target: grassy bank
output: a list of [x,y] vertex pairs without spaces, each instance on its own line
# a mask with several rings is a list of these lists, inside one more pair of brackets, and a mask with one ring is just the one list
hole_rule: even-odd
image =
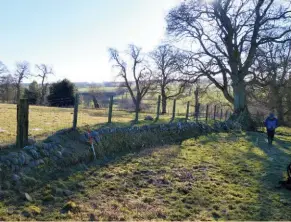
[[[290,145],[291,139],[290,135],[281,135],[277,137],[273,149],[267,146],[264,135],[258,133],[240,134],[240,135],[221,133],[183,141],[181,145],[164,146],[145,150],[116,158],[113,162],[101,165],[87,165],[81,164],[75,167],[67,168],[61,168],[52,174],[39,172],[33,175],[27,175],[26,186],[18,189],[12,188],[6,191],[4,200],[0,201],[0,219],[7,220],[58,220],[62,219],[81,220],[146,220],[150,219],[183,220],[211,220],[215,219],[228,220],[291,220],[290,205],[290,191],[276,188],[278,181],[283,179],[285,175],[285,169],[291,157]],[[25,200],[24,192],[31,196],[32,201]]]

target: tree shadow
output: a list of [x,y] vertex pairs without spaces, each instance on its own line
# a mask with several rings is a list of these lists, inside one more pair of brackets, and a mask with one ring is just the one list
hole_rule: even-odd
[[[272,207],[278,203],[273,201],[272,196],[278,194],[286,197],[290,195],[289,191],[276,189],[277,182],[283,178],[283,174],[285,167],[285,163],[287,163],[291,156],[286,150],[278,145],[282,142],[280,138],[276,138],[276,142],[275,147],[279,149],[274,153],[269,152],[268,148],[264,142],[265,135],[253,133],[239,134],[231,133],[222,135],[225,137],[221,137],[222,134],[209,134],[199,143],[204,144],[212,144],[215,150],[215,143],[224,140],[223,142],[233,141],[235,143],[239,143],[242,139],[247,141],[251,144],[242,143],[242,146],[248,146],[244,151],[240,151],[234,156],[229,156],[228,162],[230,163],[235,162],[241,165],[239,170],[243,170],[247,173],[254,173],[248,168],[249,160],[255,163],[262,165],[262,170],[254,175],[255,179],[259,185],[257,188],[257,200],[260,205],[256,213],[261,220],[271,220],[273,215],[278,207]],[[112,164],[122,164],[128,161],[137,158],[140,154],[139,150],[133,153],[128,151],[129,152],[120,153],[113,158],[103,159],[93,162],[81,162],[80,165],[69,167],[60,166],[57,170],[46,174],[45,171],[40,170],[37,174],[41,183],[31,187],[27,192],[40,189],[42,187],[46,184],[53,184],[59,181],[68,181],[69,178],[75,175],[86,175],[80,179],[72,180],[69,188],[75,188],[77,193],[86,193],[86,187],[82,186],[82,182],[86,180],[86,176],[93,174],[99,175],[98,173]],[[146,148],[141,150],[141,154],[147,150],[146,154],[152,152],[155,148]],[[8,205],[13,204],[19,206],[23,203],[23,201],[15,202],[15,200],[12,202],[7,202]],[[112,126],[112,124],[98,124],[99,128]],[[266,155],[260,155],[256,153],[259,149],[261,151]],[[165,156],[165,162],[172,156]],[[98,184],[98,181],[92,181],[90,185],[94,186],[93,182]],[[279,158],[279,163],[275,161],[275,158]],[[224,178],[227,178],[229,175],[225,173]],[[181,140],[179,144],[183,143],[186,140]],[[64,202],[70,198],[63,198]],[[281,219],[286,219],[283,214]],[[259,142],[256,141],[259,136]],[[106,176],[102,179],[106,180]],[[86,164],[85,167],[81,165]],[[44,202],[43,205],[48,204]],[[274,158],[272,160],[268,158]]]
[[[38,168],[26,173],[26,178],[30,178],[34,183],[28,185],[14,184],[10,192],[11,196],[3,201],[3,205],[15,208],[21,208],[26,202],[20,194],[25,192],[30,194],[33,198],[38,197],[37,203],[34,199],[31,203],[35,203],[42,208],[49,206],[63,206],[72,197],[61,194],[54,194],[53,192],[67,189],[72,192],[77,196],[81,194],[86,196],[87,188],[98,186],[98,182],[94,181],[91,182],[87,180],[90,176],[101,174],[103,177],[97,179],[106,180],[112,177],[108,174],[102,175],[102,172],[112,166],[121,165],[137,159],[146,155],[150,155],[156,151],[165,148],[163,147],[158,147],[154,148],[143,148],[134,152],[130,151],[119,152],[118,154],[113,157],[103,158],[99,158],[95,160],[80,161],[79,163],[71,166],[67,166],[60,164],[55,164],[51,166],[45,165],[44,167]],[[49,195],[52,193],[55,199],[47,200],[43,193],[47,194],[48,189],[50,190]],[[170,158],[174,158],[178,153],[172,156],[168,155],[165,157],[167,162]],[[127,175],[129,177],[136,176],[137,172],[134,171]],[[135,171],[139,171],[139,167],[137,166]],[[175,149],[179,152],[181,149]]]
[[[291,150],[287,147],[291,147],[291,142],[278,137],[274,139],[274,144],[271,148],[266,141],[266,135],[262,133],[248,132],[242,134],[230,133],[222,135],[226,137],[220,137],[221,134],[212,134],[199,143],[206,145],[207,144],[215,144],[215,142],[222,142],[222,140],[231,141],[237,145],[235,146],[244,146],[243,151],[237,151],[235,156],[229,156],[228,162],[234,162],[244,167],[241,168],[247,172],[252,170],[249,165],[249,161],[260,166],[261,170],[252,175],[258,185],[258,193],[257,202],[260,206],[257,214],[260,220],[272,220],[274,214],[278,213],[277,210],[281,200],[274,200],[273,196],[289,199],[290,191],[283,188],[279,188],[279,181],[286,180],[286,166],[290,163],[291,155]],[[280,219],[287,219],[283,214]],[[247,143],[244,142],[245,139]]]
[[[263,174],[264,176],[260,179],[261,187],[267,192],[261,191],[259,194],[258,198],[262,203],[260,211],[262,217],[271,218],[273,212],[275,213],[273,207],[272,209],[272,204],[264,204],[269,201],[273,202],[270,198],[271,194],[268,195],[268,192],[273,193],[273,195],[290,196],[290,191],[283,188],[279,189],[279,181],[286,180],[286,169],[290,161],[291,156],[290,149],[285,145],[289,145],[291,148],[291,142],[284,141],[280,138],[276,137],[274,140],[273,145],[270,146],[267,141],[267,137],[265,133],[246,132],[246,139],[253,144],[253,148],[257,148],[264,152],[264,154],[268,157],[265,161],[261,161],[261,163],[265,172]],[[248,152],[252,152],[251,147]]]

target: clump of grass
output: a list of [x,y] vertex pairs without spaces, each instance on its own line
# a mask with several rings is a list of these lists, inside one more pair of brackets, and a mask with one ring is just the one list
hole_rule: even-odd
[[66,212],[71,212],[75,213],[79,211],[80,208],[79,207],[74,201],[69,201],[66,203],[65,204],[62,209],[62,211],[68,213]]
[[41,208],[38,207],[34,205],[33,205],[26,207],[22,213],[23,215],[27,217],[36,216],[40,214],[41,214],[42,211]]
[[37,180],[35,178],[28,176],[24,174],[23,174],[21,178],[22,182],[24,186],[32,187],[37,184]]
[[144,203],[149,203],[149,204],[154,202],[155,200],[155,199],[150,197],[147,197],[143,198],[143,200]]
[[45,201],[51,201],[55,200],[54,196],[52,194],[48,194],[44,196],[43,196],[42,200]]

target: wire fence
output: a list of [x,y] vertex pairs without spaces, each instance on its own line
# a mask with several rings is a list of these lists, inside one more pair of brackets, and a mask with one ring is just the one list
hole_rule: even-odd
[[[228,118],[231,114],[230,108],[225,106],[221,106],[213,104],[195,104],[189,101],[179,100],[168,100],[167,105],[166,112],[162,114],[162,105],[158,98],[149,98],[142,101],[138,115],[139,117],[139,123],[145,123],[149,120],[157,120],[157,116],[159,116],[158,121],[154,122],[181,121],[185,120],[192,121],[208,121],[213,120],[218,121],[222,121]],[[95,99],[99,102],[87,101],[81,97],[79,101],[77,126],[94,125],[103,125],[109,122],[109,116],[113,116],[111,122],[114,124],[128,124],[135,119],[135,105],[130,98],[121,97],[113,98],[112,107],[112,111],[110,111],[110,99],[105,100]],[[159,111],[157,113],[158,103],[160,103],[159,107]],[[189,102],[189,107],[187,110],[187,105]],[[175,110],[174,107],[174,102],[175,104]]]
[[[132,124],[135,117],[135,106],[130,98],[122,97],[115,98],[111,96],[112,104],[108,98],[102,100],[94,98],[86,99],[78,94],[78,99],[69,97],[60,99],[56,98],[49,101],[52,106],[43,106],[29,105],[28,118],[28,135],[31,139],[38,140],[43,139],[55,133],[60,130],[72,128],[75,121],[77,128],[88,127],[101,127],[107,125],[108,123],[119,126],[127,126]],[[221,106],[213,104],[195,104],[194,101],[174,100],[168,100],[167,103],[166,113],[162,113],[162,106],[161,101],[157,98],[147,98],[142,102],[139,113],[139,122],[133,124],[141,124],[164,123],[172,121],[209,121],[223,121],[229,118],[231,114],[229,107]],[[17,136],[17,106],[12,104],[0,104],[0,144],[3,146],[15,143]],[[110,105],[112,105],[112,109],[110,111]],[[159,112],[157,110],[159,105]]]

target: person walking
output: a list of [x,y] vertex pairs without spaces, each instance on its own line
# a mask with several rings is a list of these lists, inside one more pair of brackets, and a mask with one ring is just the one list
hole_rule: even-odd
[[271,112],[267,118],[264,123],[267,130],[268,144],[271,145],[272,145],[273,140],[275,135],[275,131],[278,126],[278,121],[276,117],[275,119],[275,115],[272,113]]

